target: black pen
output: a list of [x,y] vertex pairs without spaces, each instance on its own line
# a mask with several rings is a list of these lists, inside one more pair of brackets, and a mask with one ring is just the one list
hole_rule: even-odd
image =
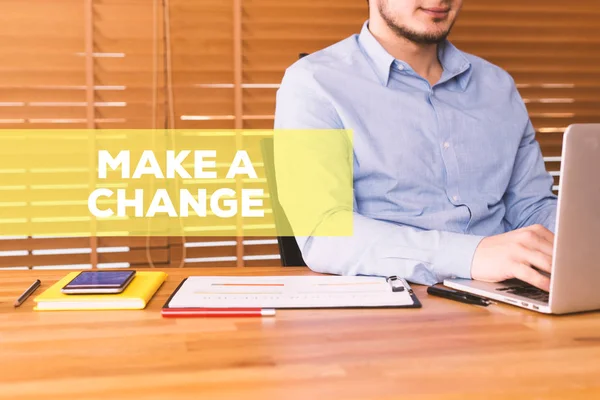
[[454,290],[430,286],[427,290],[428,294],[461,302],[468,304],[487,306],[492,302],[482,297]]
[[38,278],[14,303],[14,307],[19,307],[41,284],[41,282]]

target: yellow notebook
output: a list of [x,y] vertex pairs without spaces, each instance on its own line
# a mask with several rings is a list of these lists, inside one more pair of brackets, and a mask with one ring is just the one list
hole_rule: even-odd
[[107,310],[130,309],[141,309],[145,308],[148,302],[166,279],[167,275],[165,272],[157,271],[142,271],[136,273],[134,278],[125,290],[119,294],[80,295],[64,294],[60,290],[80,272],[72,272],[46,290],[34,299],[36,306],[33,310]]

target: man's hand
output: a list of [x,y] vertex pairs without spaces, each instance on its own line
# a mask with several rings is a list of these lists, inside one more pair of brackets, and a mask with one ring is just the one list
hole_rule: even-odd
[[472,279],[490,282],[498,282],[512,278],[516,278],[549,292],[550,279],[537,271],[533,267],[551,273],[554,234],[541,225],[534,225],[524,228],[494,236],[484,238],[476,249],[471,268]]

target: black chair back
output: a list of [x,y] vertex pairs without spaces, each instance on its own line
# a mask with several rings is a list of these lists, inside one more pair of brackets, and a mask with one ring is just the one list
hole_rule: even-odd
[[279,232],[292,232],[289,222],[279,202],[277,190],[274,160],[274,144],[272,138],[261,139],[261,151],[263,159],[266,178],[270,196],[272,210],[278,235],[277,238],[280,255],[283,266],[306,266],[301,253],[294,236],[279,236]]

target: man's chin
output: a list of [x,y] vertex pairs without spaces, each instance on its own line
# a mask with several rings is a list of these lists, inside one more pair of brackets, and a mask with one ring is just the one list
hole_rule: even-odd
[[388,26],[400,37],[402,37],[414,43],[422,45],[430,45],[442,43],[446,40],[450,29],[439,29],[442,27],[429,24],[419,27],[423,29],[412,29],[408,27],[396,24],[389,19],[382,15]]
[[421,37],[440,38],[445,38],[447,37],[449,33],[449,29],[443,29],[442,30],[440,26],[436,26],[433,24],[428,24],[428,26],[424,29],[416,31]]
[[412,41],[419,44],[437,44],[441,43],[445,41],[448,35],[447,33],[442,33],[437,32],[433,33],[426,33],[409,35],[407,38]]

